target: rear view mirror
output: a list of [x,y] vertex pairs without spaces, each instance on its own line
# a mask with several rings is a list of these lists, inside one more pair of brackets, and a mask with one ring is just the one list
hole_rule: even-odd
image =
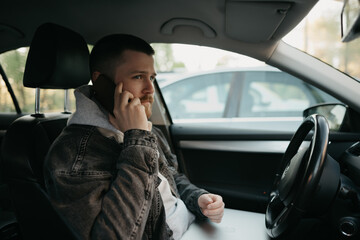
[[319,114],[323,116],[327,119],[329,126],[330,131],[342,131],[343,127],[344,127],[345,119],[347,115],[347,106],[343,104],[335,103],[333,104],[322,104],[314,106],[308,108],[303,111],[303,115],[304,119],[313,114]]
[[344,3],[343,8],[341,14],[341,33],[342,41],[344,42],[348,42],[356,38],[360,35],[360,1],[358,0],[344,0]]

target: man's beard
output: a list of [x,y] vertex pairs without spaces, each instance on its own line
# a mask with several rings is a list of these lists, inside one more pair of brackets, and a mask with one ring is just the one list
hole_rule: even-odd
[[152,104],[154,100],[153,96],[151,95],[144,95],[144,96],[140,98],[141,103],[146,102],[150,103],[148,104],[150,105],[145,106],[145,112],[148,119],[149,119],[152,114]]

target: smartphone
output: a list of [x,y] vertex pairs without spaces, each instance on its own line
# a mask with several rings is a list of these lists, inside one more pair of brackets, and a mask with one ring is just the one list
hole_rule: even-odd
[[116,86],[112,80],[108,77],[102,74],[101,74],[93,84],[93,88],[95,93],[95,97],[106,110],[113,115],[114,103],[114,98],[115,88]]

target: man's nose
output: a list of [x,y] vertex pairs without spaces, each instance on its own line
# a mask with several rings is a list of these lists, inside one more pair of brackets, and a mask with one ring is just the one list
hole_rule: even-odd
[[148,77],[145,82],[145,87],[144,89],[145,93],[150,94],[154,93],[154,85],[152,79],[151,81],[151,77]]

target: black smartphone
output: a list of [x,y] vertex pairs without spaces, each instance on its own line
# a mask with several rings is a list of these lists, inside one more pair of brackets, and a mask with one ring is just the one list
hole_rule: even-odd
[[95,97],[106,110],[113,115],[114,103],[114,94],[116,85],[114,83],[110,78],[102,74],[98,76],[98,78],[93,84],[93,88],[95,93]]

